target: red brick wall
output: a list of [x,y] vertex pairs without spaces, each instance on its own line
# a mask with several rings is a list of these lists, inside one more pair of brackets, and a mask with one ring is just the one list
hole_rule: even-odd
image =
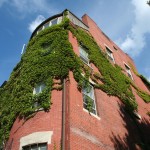
[[58,91],[54,90],[52,93],[52,103],[51,108],[49,112],[39,111],[32,119],[31,117],[28,121],[20,120],[17,118],[12,128],[10,133],[10,137],[8,142],[8,146],[10,144],[12,139],[13,139],[12,149],[10,150],[19,150],[20,142],[20,138],[25,136],[34,132],[51,131],[53,131],[52,140],[50,145],[48,145],[49,149],[53,149],[55,144],[57,148],[59,148],[61,143],[61,133],[62,115],[62,91]]
[[[92,35],[98,44],[102,49],[104,52],[106,48],[105,47],[106,45],[112,50],[115,61],[115,63],[122,67],[124,69],[125,69],[124,62],[125,62],[129,67],[131,63],[132,65],[135,69],[137,71],[134,63],[132,59],[119,48],[110,38],[109,41],[107,37],[103,35],[102,31],[97,25],[88,15],[84,15],[82,18],[83,22],[89,26],[89,31]],[[143,83],[140,78],[136,75],[135,74],[132,69],[131,67],[131,73],[132,73],[135,85],[136,85],[145,91],[149,92],[149,91],[145,85]],[[114,48],[115,46],[117,49],[116,51]]]
[[[145,112],[150,110],[149,104],[147,104],[137,95],[135,90],[133,89],[138,105],[139,114],[142,116],[142,120],[135,123],[124,109],[124,105],[118,98],[113,96],[109,96],[105,93],[100,90],[95,89],[95,94],[98,116],[93,116],[83,109],[83,99],[81,91],[78,90],[76,81],[74,79],[71,71],[69,74],[69,82],[67,82],[67,89],[66,93],[68,98],[67,99],[67,108],[66,112],[67,116],[67,125],[65,129],[67,136],[68,140],[67,147],[70,147],[71,150],[115,150],[123,150],[128,148],[133,150],[138,148],[138,143],[141,142],[141,138],[145,139],[149,142],[146,138],[149,134],[148,127],[149,123],[149,119]],[[18,150],[20,144],[19,142],[21,137],[25,136],[34,132],[43,131],[53,131],[52,140],[52,144],[49,145],[49,149],[53,149],[55,144],[58,150],[61,142],[62,114],[62,91],[58,91],[54,90],[52,93],[52,101],[53,103],[49,112],[40,111],[32,118],[26,121],[17,119],[14,124],[11,130],[10,137],[8,143],[11,143],[13,137],[13,141],[12,150]],[[89,26],[89,30],[103,51],[105,51],[105,47],[104,42],[113,52],[114,57],[116,63],[125,69],[123,61],[128,64],[130,62],[134,67],[134,63],[131,58],[127,55],[116,45],[112,41],[107,39],[102,33],[102,32],[97,26],[94,21],[90,19],[86,14],[83,18],[84,23],[85,23]],[[78,43],[75,37],[69,31],[69,40],[73,47],[74,52],[79,56],[79,52]],[[136,76],[131,69],[135,84],[145,91],[149,92],[148,90],[139,77]],[[92,64],[94,71],[98,72],[98,69]],[[114,46],[119,50],[115,50],[113,46]],[[141,133],[145,134],[145,136],[141,136]]]
[[[143,101],[136,93],[133,89],[139,108],[138,106],[139,113],[143,119],[134,123],[129,114],[125,111],[123,103],[116,97],[112,96],[109,96],[105,93],[100,90],[95,90],[95,94],[98,114],[99,119],[91,115],[83,109],[83,100],[82,93],[77,88],[77,84],[73,77],[73,73],[70,73],[70,132],[70,146],[71,150],[81,149],[84,150],[99,149],[97,150],[104,149],[125,149],[129,148],[130,149],[140,149],[138,145],[143,137],[141,134],[141,128],[142,130],[141,121],[146,120],[143,126],[145,137],[149,135],[148,128],[149,124],[149,120],[148,115],[146,115],[147,111],[150,110],[150,106]],[[134,67],[134,63],[131,58],[115,45],[112,41],[108,41],[101,33],[101,31],[97,26],[88,16],[84,16],[83,21],[90,27],[90,31],[93,36],[103,50],[105,49],[105,43],[113,50],[115,61],[120,66],[125,69],[123,61],[127,63],[130,62]],[[143,83],[140,78],[136,76],[132,70],[131,70],[134,80],[135,84],[145,91],[149,92],[147,88]],[[78,47],[77,42],[75,42],[76,38],[69,32],[69,39],[73,46],[75,53],[78,54],[77,50],[79,51]],[[113,44],[118,49],[117,51],[113,49]],[[93,69],[97,72],[97,68],[93,65]]]

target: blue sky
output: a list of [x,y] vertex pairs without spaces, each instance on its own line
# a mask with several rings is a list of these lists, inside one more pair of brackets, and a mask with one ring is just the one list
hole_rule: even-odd
[[0,85],[9,78],[10,74],[15,66],[20,60],[21,56],[21,50],[24,43],[28,43],[31,33],[38,24],[45,19],[51,16],[61,12],[67,8],[79,17],[79,18],[86,13],[96,22],[101,29],[127,53],[132,57],[135,63],[140,74],[142,74],[150,80],[150,22],[150,7],[146,3],[147,0],[81,0],[30,0],[0,0],[0,64]]

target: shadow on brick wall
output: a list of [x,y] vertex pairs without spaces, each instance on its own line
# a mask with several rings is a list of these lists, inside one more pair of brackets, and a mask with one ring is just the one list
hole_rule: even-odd
[[122,118],[124,123],[124,127],[126,128],[127,132],[124,136],[124,137],[119,136],[121,135],[115,135],[117,134],[112,132],[112,136],[111,134],[110,138],[114,145],[115,149],[116,150],[150,150],[150,122],[144,118],[140,120],[139,120],[133,115],[129,114],[126,110],[125,106],[118,103],[120,109],[119,113]]

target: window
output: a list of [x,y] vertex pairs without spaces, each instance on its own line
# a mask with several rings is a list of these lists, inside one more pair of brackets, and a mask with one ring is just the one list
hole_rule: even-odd
[[45,24],[44,25],[44,29],[48,27],[49,27],[49,22]]
[[79,47],[80,59],[81,57],[82,61],[88,65],[89,65],[88,53],[81,47]]
[[112,51],[107,47],[106,46],[106,51],[108,59],[114,63],[115,63]]
[[45,143],[42,143],[38,144],[34,144],[26,146],[23,147],[22,150],[47,150],[47,144]]
[[126,71],[128,76],[133,80],[133,79],[130,68],[129,66],[125,64]]
[[90,84],[86,84],[88,85],[84,85],[82,90],[83,98],[83,107],[90,112],[96,115],[97,115],[96,106],[94,93],[94,89],[92,85]]
[[23,44],[22,51],[21,50],[21,55],[25,53],[26,49],[26,44]]
[[45,87],[45,84],[41,83],[43,84],[39,84],[34,88],[33,93],[34,94],[38,94],[42,92]]
[[113,48],[117,51],[118,50],[114,45]]
[[54,25],[56,25],[58,20],[58,18],[55,19],[51,21],[51,26]]
[[37,32],[37,34],[41,31],[43,30],[43,26],[39,28]]

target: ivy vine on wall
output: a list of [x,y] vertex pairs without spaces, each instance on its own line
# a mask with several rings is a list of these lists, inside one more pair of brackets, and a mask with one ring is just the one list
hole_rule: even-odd
[[[69,19],[65,19],[61,24],[50,27],[42,31],[37,35],[30,40],[27,46],[26,52],[22,56],[20,61],[13,70],[11,74],[10,78],[7,83],[4,87],[0,88],[0,144],[9,137],[9,133],[12,126],[16,118],[16,117],[25,118],[36,112],[34,111],[42,107],[45,111],[49,110],[52,103],[50,99],[51,99],[51,91],[54,89],[58,89],[53,87],[54,83],[54,79],[59,79],[63,84],[63,79],[67,78],[70,70],[72,71],[75,79],[78,83],[78,88],[81,89],[84,82],[89,80],[89,77],[94,80],[95,84],[95,88],[98,88],[110,95],[116,96],[122,100],[127,107],[129,111],[137,110],[137,104],[134,96],[131,89],[131,83],[130,79],[123,74],[121,69],[118,65],[113,66],[102,52],[99,47],[90,34],[79,28],[73,28],[69,23]],[[103,77],[92,76],[91,72],[74,52],[71,44],[68,38],[68,30],[72,32],[76,36],[79,43],[86,47],[86,51],[88,52],[90,61],[92,63],[98,68],[102,76]],[[44,83],[46,86],[42,92],[42,93],[34,96],[33,91],[34,87],[40,83]],[[37,100],[39,104],[38,108],[33,106]],[[102,80],[103,84],[98,84],[98,80]],[[83,71],[85,73],[85,77],[82,76]],[[58,90],[61,90],[60,85]],[[92,109],[89,107],[89,111]]]

